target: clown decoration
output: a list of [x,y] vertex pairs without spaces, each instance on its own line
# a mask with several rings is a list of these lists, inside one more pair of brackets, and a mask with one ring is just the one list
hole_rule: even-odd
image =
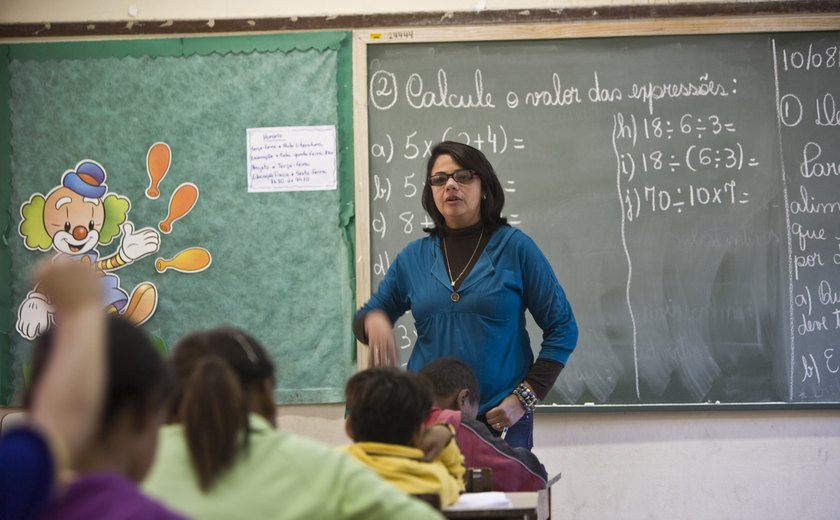
[[[130,321],[139,325],[151,317],[157,307],[157,290],[153,284],[146,282],[138,284],[129,296],[120,286],[120,279],[111,273],[157,251],[160,246],[160,235],[156,230],[147,227],[135,231],[132,223],[126,219],[131,205],[127,198],[109,192],[105,183],[106,173],[100,164],[91,160],[84,160],[63,175],[60,186],[54,188],[45,196],[35,193],[20,209],[22,220],[18,231],[29,250],[45,252],[54,249],[59,257],[90,263],[101,271],[105,299],[103,303],[108,312],[121,314]],[[24,338],[33,339],[46,331],[53,320],[53,313],[47,298],[35,287],[19,307],[17,329]],[[118,250],[110,256],[99,259],[98,246],[109,244],[122,234]]]

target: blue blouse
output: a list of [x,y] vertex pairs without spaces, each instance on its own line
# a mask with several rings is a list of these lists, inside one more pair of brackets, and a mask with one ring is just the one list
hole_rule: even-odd
[[408,310],[412,312],[417,333],[417,340],[408,363],[408,370],[415,372],[437,358],[450,356],[461,360],[473,369],[480,383],[480,415],[499,404],[524,379],[534,360],[525,320],[525,309],[529,310],[543,334],[539,357],[566,364],[577,342],[578,330],[570,305],[549,263],[532,239],[519,229],[503,226],[495,230],[484,250],[458,289],[459,302],[451,301],[452,291],[438,237],[430,236],[412,242],[397,256],[374,295],[356,314],[382,309],[393,322]]

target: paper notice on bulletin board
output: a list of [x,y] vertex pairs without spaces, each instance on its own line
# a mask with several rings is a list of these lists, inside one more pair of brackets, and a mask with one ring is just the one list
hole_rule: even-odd
[[247,180],[249,192],[269,192],[328,190],[337,189],[336,143],[336,130],[334,125],[321,126],[256,128],[247,128]]

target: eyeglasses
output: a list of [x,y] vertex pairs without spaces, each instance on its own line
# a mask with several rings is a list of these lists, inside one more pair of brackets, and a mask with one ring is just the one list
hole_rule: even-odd
[[432,175],[428,178],[428,182],[433,186],[442,186],[446,184],[449,178],[453,178],[458,184],[467,184],[473,179],[476,174],[474,171],[466,169],[463,169],[450,173],[439,172]]

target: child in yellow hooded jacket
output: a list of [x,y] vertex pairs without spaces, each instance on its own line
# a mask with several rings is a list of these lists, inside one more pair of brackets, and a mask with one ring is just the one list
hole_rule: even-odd
[[463,457],[454,439],[454,433],[448,425],[436,424],[424,430],[424,421],[431,410],[433,395],[429,384],[415,374],[388,368],[373,368],[358,373],[349,380],[346,387],[346,403],[348,414],[345,423],[347,434],[355,443],[345,448],[347,453],[378,473],[381,477],[410,494],[438,494],[442,507],[453,504],[464,489],[463,477],[464,473]]

